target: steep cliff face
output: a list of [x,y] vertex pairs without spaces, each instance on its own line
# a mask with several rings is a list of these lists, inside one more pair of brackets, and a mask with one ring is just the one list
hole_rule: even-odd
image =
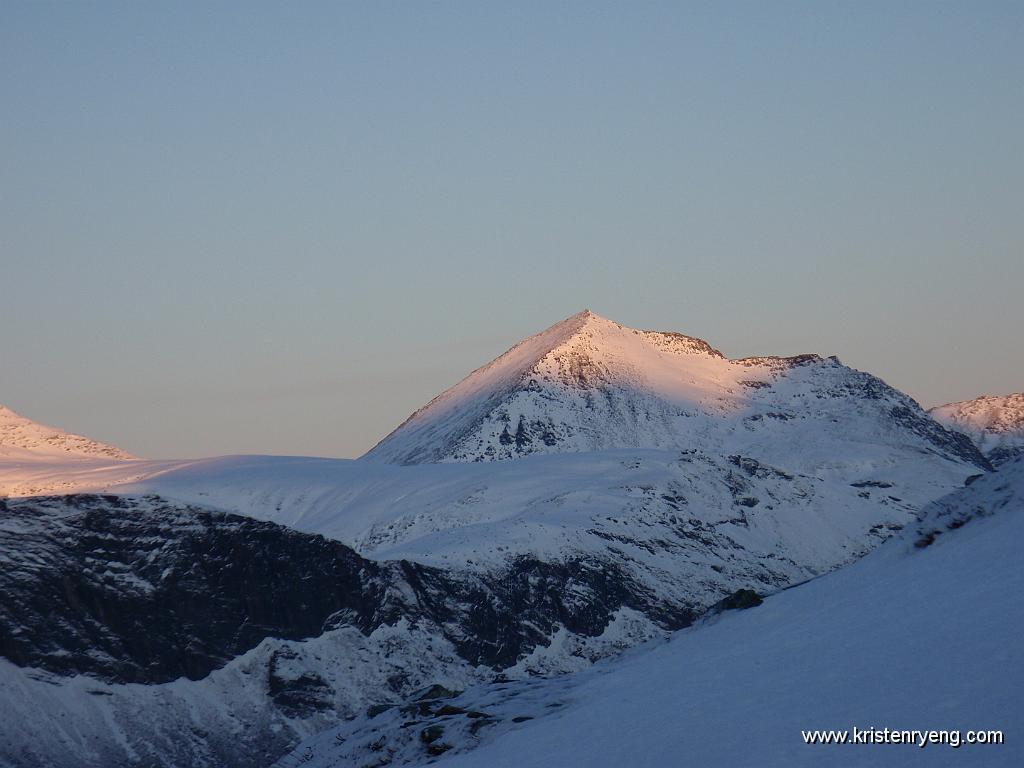
[[630,608],[669,628],[685,625],[695,614],[691,609],[649,596],[613,565],[578,559],[555,564],[519,557],[493,573],[458,573],[404,561],[370,561],[339,542],[237,515],[169,503],[159,497],[74,496],[2,501],[0,605],[0,653],[14,663],[60,674],[84,674],[111,682],[163,683],[182,677],[197,681],[271,637],[293,640],[315,637],[342,625],[366,634],[401,620],[429,622],[469,663],[506,667],[547,639],[556,626],[587,636],[599,635],[619,608]]
[[947,404],[929,410],[929,414],[937,421],[950,429],[958,431],[968,436],[994,465],[1000,465],[1024,454],[1024,392],[1002,396],[984,396],[970,400]]
[[0,556],[5,567],[0,575],[0,628],[0,653],[19,666],[30,666],[61,674],[84,674],[113,682],[162,683],[182,677],[196,681],[270,637],[297,639],[315,636],[340,617],[364,633],[397,616],[397,604],[390,615],[382,607],[390,575],[387,568],[368,562],[340,543],[297,533],[266,522],[168,503],[156,498],[73,495],[61,497],[11,500],[3,505],[4,524],[0,532]]

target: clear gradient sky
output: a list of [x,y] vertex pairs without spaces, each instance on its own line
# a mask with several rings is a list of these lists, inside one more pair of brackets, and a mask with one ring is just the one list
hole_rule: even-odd
[[396,3],[68,3],[4,1],[0,10],[0,402],[28,416],[156,457],[246,452],[357,456],[426,400],[519,339],[585,307],[629,326],[673,330],[705,338],[731,356],[820,352],[880,376],[928,405],[1024,387],[1024,2]]

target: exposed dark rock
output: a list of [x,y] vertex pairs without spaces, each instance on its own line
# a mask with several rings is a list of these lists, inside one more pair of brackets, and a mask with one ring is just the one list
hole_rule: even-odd
[[755,591],[750,589],[739,589],[717,603],[709,610],[709,613],[720,613],[727,610],[738,610],[751,608],[762,604],[763,600],[761,596]]
[[343,544],[252,519],[197,508],[172,506],[160,500],[74,495],[9,503],[6,520],[21,524],[21,532],[0,531],[0,547],[16,564],[0,571],[0,654],[21,666],[35,666],[63,674],[82,673],[120,682],[165,682],[182,676],[197,680],[270,636],[294,640],[320,635],[328,618],[345,609],[350,623],[366,633],[391,618],[383,607],[384,590],[389,579],[385,568],[362,558]]
[[924,438],[942,452],[956,456],[987,471],[991,471],[993,466],[967,435],[944,427],[925,413],[903,406],[893,406],[890,412],[893,421],[905,427]]
[[314,711],[326,711],[334,709],[333,690],[319,675],[303,670],[289,669],[289,662],[297,661],[297,654],[281,648],[272,654],[268,668],[268,692],[277,707],[291,717],[303,717]]
[[[693,607],[665,602],[650,595],[617,565],[592,558],[549,563],[525,556],[486,574],[463,574],[406,562],[369,561],[339,542],[246,517],[168,503],[161,499],[81,495],[7,501],[6,527],[0,531],[0,548],[11,560],[0,572],[0,654],[16,664],[68,675],[80,673],[114,682],[160,683],[183,677],[198,680],[269,637],[295,640],[318,636],[328,629],[347,624],[366,634],[402,619],[429,622],[469,663],[506,667],[548,640],[559,626],[586,637],[600,634],[620,607],[640,611],[668,630],[689,625],[697,614]],[[267,678],[270,695],[288,712],[325,708],[332,692],[321,678],[290,667],[287,651],[274,655]]]
[[444,728],[440,725],[433,725],[423,729],[420,733],[421,740],[425,743],[431,743],[436,741],[442,737],[444,733]]
[[514,439],[517,451],[521,452],[533,441],[527,429],[525,421],[521,415],[520,418]]
[[731,464],[741,469],[749,476],[764,479],[771,477],[775,477],[790,481],[794,480],[794,475],[772,466],[760,462],[753,458],[736,455],[731,455],[727,457]]
[[1024,455],[1024,446],[1001,446],[993,449],[986,455],[988,459],[994,467],[998,467]]
[[413,700],[417,702],[429,701],[433,700],[455,698],[462,692],[449,689],[442,685],[438,684],[434,684],[425,690],[414,695]]
[[455,715],[466,714],[466,710],[460,707],[449,704],[444,704],[436,710],[435,715],[440,716],[451,716]]
[[476,719],[470,724],[469,730],[470,734],[475,735],[481,729],[488,726],[492,726],[500,722],[496,718],[488,717]]
[[449,637],[463,658],[472,663],[500,668],[514,664],[523,653],[547,642],[559,625],[574,633],[587,636],[600,635],[618,608],[627,607],[645,614],[665,629],[678,629],[691,624],[699,612],[697,608],[666,603],[653,597],[616,563],[578,557],[564,562],[546,562],[530,557],[515,558],[504,570],[467,579],[455,579],[448,573],[402,563],[409,586],[416,592],[420,606],[440,623],[457,621],[463,632]]
[[893,483],[885,481],[868,480],[851,483],[850,486],[856,488],[879,488],[881,489],[893,487]]

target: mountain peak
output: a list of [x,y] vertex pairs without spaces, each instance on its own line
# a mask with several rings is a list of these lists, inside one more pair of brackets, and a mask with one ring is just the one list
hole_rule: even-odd
[[33,421],[20,415],[6,406],[0,405],[0,456],[32,457],[39,456],[58,456],[69,455],[79,457],[104,458],[125,460],[135,458],[119,448],[79,435],[65,432]]
[[582,310],[550,326],[546,329],[524,340],[521,344],[540,337],[565,340],[587,329],[591,330],[599,328],[611,329],[624,327],[595,313],[588,309]]
[[622,327],[621,325],[596,313],[589,309],[584,309],[579,312],[567,318],[565,322],[574,320],[584,325],[589,324],[609,324],[615,326]]
[[795,429],[780,425],[810,419],[829,429],[863,406],[852,404],[861,399],[872,401],[879,423],[892,418],[886,409],[895,409],[907,423],[903,425],[962,459],[988,465],[965,437],[949,433],[930,420],[911,399],[873,377],[845,367],[836,360],[807,355],[791,358],[770,357],[729,360],[704,340],[678,333],[631,329],[585,309],[520,342],[420,408],[363,457],[370,460],[401,464],[512,459],[530,454],[596,451],[621,448],[676,449],[729,446],[729,452],[738,452],[736,434],[763,443],[781,429],[790,441]]
[[[478,428],[479,422],[517,392],[537,392],[539,387],[549,385],[561,390],[556,398],[569,393],[591,393],[607,385],[642,386],[647,371],[664,378],[665,360],[680,356],[725,358],[704,341],[680,334],[634,330],[585,309],[523,340],[489,363],[477,369],[414,413],[393,432],[366,454],[365,458],[397,463],[431,462],[454,458],[450,454]],[[503,409],[497,418],[508,419],[508,411]],[[504,440],[504,430],[493,439]]]

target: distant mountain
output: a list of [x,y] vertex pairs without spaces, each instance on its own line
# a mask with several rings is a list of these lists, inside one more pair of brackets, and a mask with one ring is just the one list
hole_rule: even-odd
[[947,404],[930,409],[928,413],[940,423],[968,435],[994,465],[1002,464],[1017,456],[1024,455],[1024,392],[1002,396],[984,396],[969,400]]
[[116,447],[78,435],[65,432],[55,428],[43,425],[19,415],[5,406],[0,405],[0,458],[67,458],[72,457],[126,460],[135,458],[126,452]]
[[46,494],[75,492],[82,489],[99,490],[144,477],[174,464],[174,462],[139,460],[117,447],[41,424],[19,415],[8,408],[0,405],[0,496],[32,496]]

